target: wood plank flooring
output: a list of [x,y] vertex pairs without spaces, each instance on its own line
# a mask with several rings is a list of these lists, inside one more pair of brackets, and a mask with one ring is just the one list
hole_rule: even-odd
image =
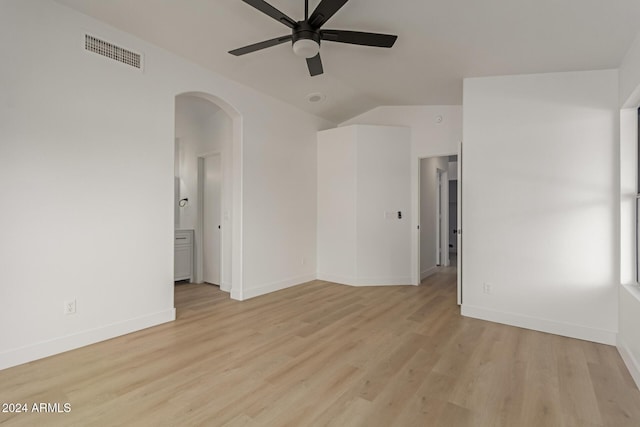
[[428,278],[421,286],[357,288],[317,281],[243,302],[234,302],[212,285],[177,285],[176,290],[177,321],[0,372],[0,403],[70,403],[70,413],[0,413],[0,425],[93,426],[402,426],[609,427],[640,426],[640,394],[614,347],[607,346],[461,317],[455,301],[455,269],[446,269]]

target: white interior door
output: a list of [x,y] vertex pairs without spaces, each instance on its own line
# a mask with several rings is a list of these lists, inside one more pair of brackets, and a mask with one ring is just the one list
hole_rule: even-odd
[[442,266],[450,266],[449,255],[449,200],[448,171],[441,171],[440,186],[440,242],[440,247]]
[[213,155],[204,158],[203,219],[203,281],[220,286],[221,268],[221,180],[222,176],[220,155]]

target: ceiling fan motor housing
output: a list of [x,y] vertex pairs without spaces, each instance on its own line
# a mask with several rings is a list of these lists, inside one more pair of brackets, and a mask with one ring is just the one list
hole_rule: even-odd
[[292,32],[292,41],[293,49],[296,55],[308,58],[313,57],[318,54],[321,39],[319,31],[315,29],[305,21],[299,21]]

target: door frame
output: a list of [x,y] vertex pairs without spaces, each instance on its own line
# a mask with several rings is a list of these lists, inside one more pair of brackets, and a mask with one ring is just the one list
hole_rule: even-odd
[[462,280],[463,268],[462,259],[463,252],[462,229],[463,210],[462,197],[463,185],[462,162],[462,142],[459,142],[457,152],[447,152],[431,155],[417,156],[413,158],[411,166],[413,170],[412,175],[413,188],[412,201],[412,217],[414,220],[412,240],[411,244],[412,250],[412,284],[418,286],[421,281],[420,246],[420,163],[423,159],[456,155],[458,156],[458,210],[457,214],[458,218],[457,239],[458,246],[457,259],[457,304],[461,306],[463,293]]
[[437,184],[436,193],[436,266],[446,267],[450,265],[448,253],[449,241],[448,229],[449,201],[448,188],[444,189],[445,182],[448,186],[448,171],[438,168],[436,170],[436,180]]

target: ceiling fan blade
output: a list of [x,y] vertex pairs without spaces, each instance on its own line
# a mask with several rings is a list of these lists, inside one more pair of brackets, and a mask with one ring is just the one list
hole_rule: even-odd
[[311,58],[306,59],[310,75],[313,76],[323,74],[323,68],[322,63],[319,52],[317,55]]
[[286,15],[268,3],[262,0],[241,0],[259,10],[265,14],[282,23],[292,29],[296,27],[297,25],[296,21]]
[[320,30],[321,40],[360,45],[389,48],[393,46],[397,38],[397,35],[392,35],[373,33],[339,30]]
[[322,0],[308,19],[308,23],[315,28],[319,28],[333,16],[348,0]]
[[233,55],[238,56],[254,52],[263,49],[281,44],[292,40],[292,35],[287,35],[276,38],[264,41],[243,47],[229,51],[229,53]]

